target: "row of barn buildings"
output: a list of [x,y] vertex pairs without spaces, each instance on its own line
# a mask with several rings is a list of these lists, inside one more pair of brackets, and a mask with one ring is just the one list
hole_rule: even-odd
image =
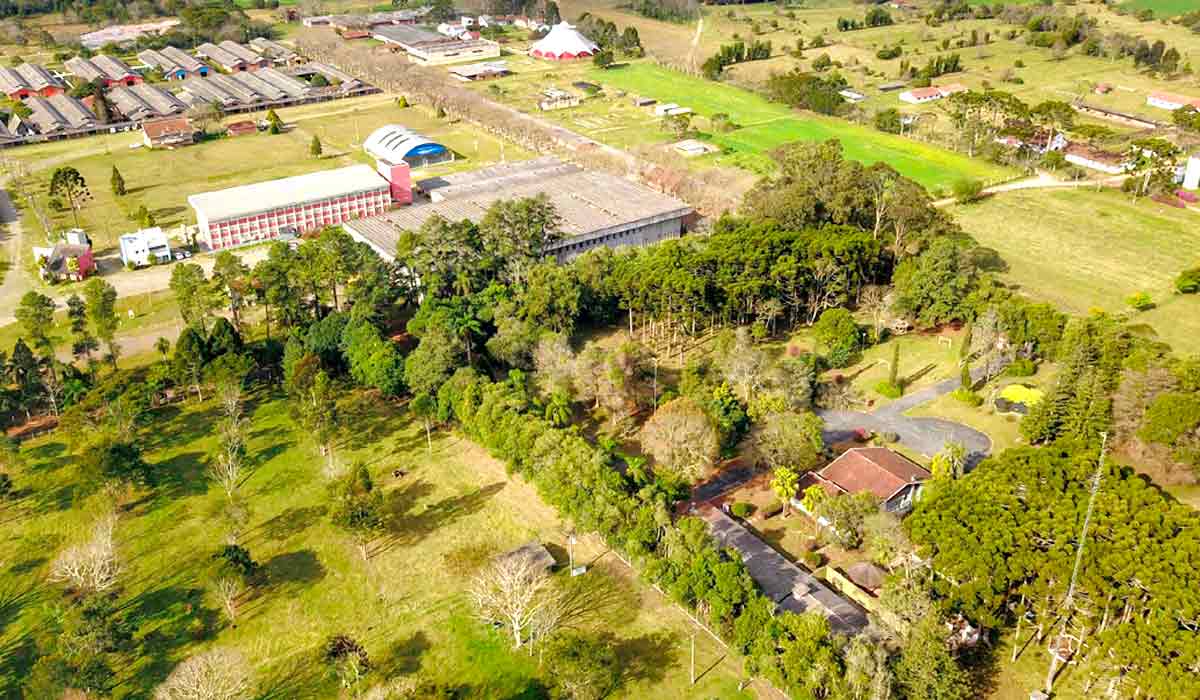
[[[255,39],[245,46],[231,42],[200,45],[195,56],[174,47],[143,51],[138,55],[144,64],[138,71],[113,56],[75,57],[64,62],[65,74],[57,74],[43,66],[27,63],[12,67],[0,67],[0,91],[9,98],[24,105],[28,111],[13,108],[8,118],[0,121],[0,145],[9,145],[39,138],[60,138],[110,129],[127,130],[149,120],[180,116],[190,108],[213,103],[226,112],[246,112],[374,92],[374,88],[336,68],[319,62],[307,62],[289,48],[267,39]],[[108,105],[107,121],[97,116],[96,96],[73,97],[67,75],[74,76],[74,84],[89,83],[99,86]],[[146,83],[144,69],[156,69],[177,87]],[[216,70],[201,57],[220,67]]]

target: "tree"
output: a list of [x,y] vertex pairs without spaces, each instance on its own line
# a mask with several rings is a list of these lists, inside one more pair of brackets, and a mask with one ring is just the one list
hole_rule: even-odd
[[548,0],[545,7],[544,18],[546,24],[553,26],[559,24],[562,20],[558,5],[554,0]]
[[122,433],[115,436],[102,436],[96,443],[89,446],[81,461],[86,471],[102,479],[107,479],[133,485],[154,486],[158,479],[153,466],[143,459],[140,448],[129,442],[124,442],[131,437]]
[[308,433],[315,439],[321,450],[321,454],[327,458],[326,470],[331,476],[337,472],[333,446],[334,441],[340,429],[340,414],[337,408],[332,379],[322,370],[318,370],[302,391],[299,401],[299,412],[302,424]]
[[159,337],[155,342],[154,347],[157,352],[161,355],[163,360],[166,361],[169,357],[172,348],[170,341],[165,337]]
[[323,652],[324,659],[331,667],[343,688],[353,691],[366,673],[370,671],[372,667],[371,661],[365,648],[358,641],[346,634],[335,634],[326,641]]
[[614,62],[613,52],[609,49],[602,49],[593,54],[593,63],[598,69],[605,70],[612,66]]
[[593,637],[569,630],[551,639],[545,648],[543,654],[550,673],[548,677],[551,688],[552,697],[576,700],[600,700],[608,696],[619,684],[622,673],[618,656],[611,640],[607,637]]
[[368,545],[378,536],[385,524],[383,495],[375,487],[366,464],[357,463],[342,480],[331,485],[333,503],[330,513],[331,522],[351,535],[355,542],[364,561],[368,559]]
[[28,291],[22,297],[14,313],[15,318],[21,325],[23,330],[33,343],[33,347],[47,357],[53,357],[56,340],[52,334],[54,319],[55,304],[52,299],[35,291]]
[[218,317],[214,323],[208,335],[207,342],[208,358],[215,359],[227,355],[238,355],[242,353],[244,346],[241,336],[231,322],[223,317]]
[[755,452],[762,465],[773,470],[787,467],[801,475],[816,466],[824,447],[822,433],[824,426],[823,421],[813,413],[785,411],[768,414],[756,429],[753,438]]
[[561,219],[546,195],[543,193],[533,197],[500,201],[490,206],[479,225],[479,234],[485,249],[499,256],[504,265],[506,281],[519,285],[525,281],[528,270],[543,256],[547,247],[562,238]]
[[841,494],[820,499],[815,510],[815,514],[826,519],[829,523],[828,529],[833,540],[840,546],[846,549],[857,549],[863,542],[863,525],[866,517],[877,511],[879,507],[879,499],[867,490],[856,494]]
[[432,454],[432,445],[431,434],[432,422],[436,414],[437,404],[429,394],[421,394],[414,397],[410,404],[410,408],[414,414],[422,420],[427,438],[427,444],[430,456]]
[[454,369],[458,367],[461,355],[458,350],[460,345],[457,339],[446,329],[439,325],[431,328],[423,335],[417,348],[411,352],[405,360],[404,380],[414,394],[424,393],[435,396],[438,389],[450,376]]
[[314,158],[321,158],[323,151],[322,145],[318,136],[314,134],[310,142],[309,151],[310,156]]
[[32,411],[44,391],[44,386],[38,362],[36,358],[24,340],[19,338],[14,345],[11,356],[5,369],[9,380],[16,385],[18,402],[18,406],[25,411],[27,420],[31,418]]
[[974,202],[981,198],[984,187],[982,181],[976,179],[966,178],[962,178],[955,181],[952,186],[952,191],[957,202],[961,204],[966,204]]
[[1180,151],[1173,143],[1162,138],[1138,139],[1131,144],[1127,153],[1129,165],[1128,169],[1133,177],[1130,183],[1133,187],[1134,197],[1147,195],[1156,192],[1170,190],[1174,185],[1175,160]]
[[786,466],[782,466],[775,469],[771,484],[772,490],[784,506],[785,515],[790,514],[791,500],[796,496],[800,478],[800,473],[794,469]]
[[211,277],[211,287],[214,294],[219,292],[227,301],[235,327],[241,328],[241,310],[245,302],[246,292],[249,286],[250,269],[241,260],[238,256],[227,250],[218,253],[214,261]]
[[521,648],[531,637],[530,630],[535,624],[538,617],[551,600],[551,587],[549,577],[543,564],[531,557],[516,553],[494,560],[475,577],[470,586],[469,593],[477,613],[485,623],[497,623],[503,625],[513,637],[515,648]]
[[659,463],[685,478],[697,480],[704,476],[713,465],[720,451],[719,435],[711,420],[694,400],[688,397],[680,397],[661,406],[644,425],[640,434],[640,440],[645,450]]
[[66,199],[73,213],[75,227],[79,226],[78,213],[87,200],[91,198],[91,194],[85,179],[73,166],[63,166],[55,169],[52,174],[49,189],[49,195],[53,197],[61,197]]
[[181,315],[185,323],[198,325],[201,331],[207,334],[207,321],[220,303],[219,299],[212,286],[205,277],[203,269],[199,265],[191,263],[177,263],[172,270],[169,286],[179,307]]
[[51,565],[50,580],[66,584],[72,589],[86,595],[106,592],[114,588],[121,570],[115,539],[116,516],[112,514],[103,517],[94,524],[87,540],[83,543],[71,545],[59,553]]
[[914,317],[922,324],[930,326],[968,318],[971,312],[967,299],[977,286],[978,274],[977,267],[961,244],[949,239],[937,239],[926,251],[915,257],[906,258],[897,267],[894,279],[897,296],[896,307],[899,311]]
[[114,164],[111,171],[110,182],[111,189],[114,196],[121,197],[127,195],[126,185],[123,177],[115,164]]
[[957,479],[964,475],[967,458],[966,448],[962,443],[950,441],[944,444],[942,451],[935,455],[930,464],[930,472],[935,479]]
[[826,309],[813,327],[813,335],[820,347],[824,349],[829,363],[833,367],[848,367],[856,361],[860,350],[862,339],[862,332],[852,315],[846,308]]
[[208,354],[207,343],[201,334],[189,326],[181,332],[176,342],[172,361],[173,369],[181,384],[191,384],[196,392],[199,401],[203,401],[202,379],[204,367],[208,360]]
[[691,114],[687,113],[669,114],[663,117],[662,123],[664,129],[670,133],[675,138],[684,138],[691,130]]
[[84,294],[87,304],[87,313],[96,336],[103,341],[108,351],[107,355],[113,369],[116,369],[120,348],[115,341],[115,335],[119,320],[115,307],[117,296],[115,288],[103,279],[95,277],[87,282],[84,288]]
[[958,665],[948,648],[946,627],[937,616],[926,616],[914,629],[896,665],[896,679],[907,697],[919,697],[931,700],[963,700],[970,697],[970,687],[965,673]]
[[248,700],[255,695],[251,669],[239,653],[230,649],[216,648],[191,657],[179,664],[155,690],[154,700]]
[[92,352],[98,349],[98,343],[89,330],[86,303],[78,294],[72,294],[67,301],[67,312],[72,338],[72,354],[78,359],[86,359],[90,364]]

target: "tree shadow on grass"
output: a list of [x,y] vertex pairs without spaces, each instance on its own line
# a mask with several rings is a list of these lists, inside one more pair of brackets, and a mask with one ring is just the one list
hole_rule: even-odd
[[25,607],[37,603],[41,597],[39,590],[33,587],[25,588],[20,588],[16,586],[10,586],[9,590],[0,592],[0,634],[11,624],[15,621]]
[[395,431],[399,426],[393,423],[394,416],[391,412],[395,410],[391,405],[377,403],[373,401],[355,401],[339,404],[339,408],[342,412],[345,419],[345,425],[354,425],[354,441],[359,444],[371,444],[379,442]]
[[503,482],[494,483],[466,494],[448,497],[417,510],[418,501],[432,493],[433,487],[422,480],[414,480],[387,493],[385,506],[389,531],[373,549],[372,557],[397,546],[408,546],[418,543],[437,529],[450,525],[459,519],[479,512],[504,486]]
[[410,675],[419,671],[421,666],[421,658],[431,647],[430,641],[423,631],[418,631],[408,637],[397,641],[388,648],[379,665],[379,670],[381,677],[390,678],[400,675]]
[[38,446],[26,452],[27,464],[30,471],[39,472],[54,471],[70,463],[72,460],[66,445],[60,442],[50,442]]
[[260,467],[266,464],[293,448],[298,444],[296,441],[282,441],[257,451],[250,455],[250,462],[255,468]]
[[285,665],[279,668],[261,685],[259,694],[255,696],[256,700],[304,700],[331,697],[325,693],[328,681],[325,668],[316,662],[315,655],[302,653],[288,660]]
[[191,451],[178,454],[163,461],[157,462],[154,466],[159,482],[155,492],[158,497],[175,500],[181,497],[202,494],[208,490],[208,481],[205,474],[207,456],[199,452]]
[[219,408],[214,406],[198,410],[185,412],[175,405],[165,407],[159,411],[172,411],[174,415],[158,414],[154,423],[161,428],[155,431],[149,431],[141,436],[143,452],[150,452],[175,446],[188,444],[213,434],[221,414]]
[[305,531],[325,515],[328,507],[321,505],[301,508],[290,507],[279,514],[251,530],[250,534],[260,534],[268,539],[275,541],[281,541],[286,540]]
[[645,681],[656,684],[664,679],[666,670],[677,662],[678,654],[677,646],[679,639],[677,635],[667,632],[659,631],[619,641],[616,647],[616,653],[622,670],[623,681]]
[[297,587],[311,585],[323,579],[326,574],[325,568],[312,549],[305,549],[274,556],[264,564],[263,568],[267,581],[266,585],[268,589]]
[[0,698],[11,699],[22,698],[21,686],[30,673],[32,666],[36,659],[36,647],[32,633],[26,630],[0,643]]

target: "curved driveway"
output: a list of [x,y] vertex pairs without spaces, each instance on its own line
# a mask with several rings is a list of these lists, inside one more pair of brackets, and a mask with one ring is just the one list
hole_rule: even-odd
[[[824,436],[828,444],[852,439],[858,430],[863,429],[876,433],[892,432],[897,434],[901,444],[927,457],[931,457],[941,451],[947,442],[959,442],[965,446],[968,454],[967,465],[972,466],[989,454],[992,444],[988,435],[962,424],[941,418],[905,416],[906,411],[952,392],[960,386],[960,380],[956,378],[944,380],[932,386],[907,394],[899,399],[871,412],[831,410],[818,410],[817,414],[826,422]],[[983,368],[978,368],[972,373],[977,380],[983,376]]]

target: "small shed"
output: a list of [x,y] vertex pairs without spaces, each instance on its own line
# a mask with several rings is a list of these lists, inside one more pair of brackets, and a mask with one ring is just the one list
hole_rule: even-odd
[[143,139],[146,146],[150,148],[189,145],[194,143],[195,130],[187,116],[174,116],[165,118],[146,120],[142,125],[144,134]]
[[859,562],[846,568],[846,575],[854,584],[873,595],[877,595],[886,578],[886,572],[878,566],[870,562]]
[[227,135],[233,137],[257,133],[258,130],[256,124],[250,120],[244,120],[231,123],[226,128]]

